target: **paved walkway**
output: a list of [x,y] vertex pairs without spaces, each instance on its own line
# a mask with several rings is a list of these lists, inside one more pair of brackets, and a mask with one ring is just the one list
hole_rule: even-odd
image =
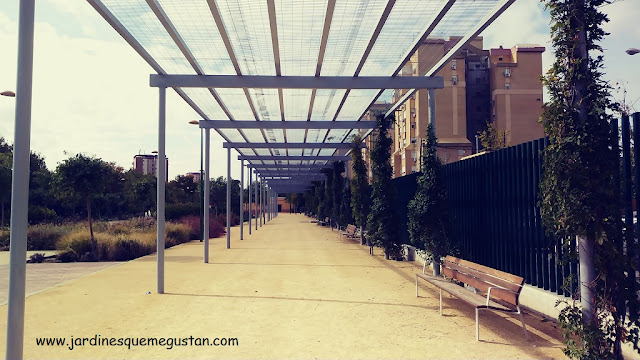
[[[210,265],[202,262],[202,243],[195,241],[166,250],[166,295],[155,294],[155,256],[149,256],[66,282],[27,298],[26,307],[25,358],[76,358],[80,359],[143,358],[183,359],[200,358],[460,358],[563,358],[562,347],[552,323],[527,315],[525,319],[532,334],[532,341],[524,340],[518,319],[502,314],[481,313],[480,343],[475,341],[474,309],[454,299],[445,299],[443,316],[438,315],[438,292],[424,284],[419,298],[415,297],[413,272],[422,270],[414,264],[384,260],[379,251],[373,256],[356,242],[339,240],[336,233],[311,223],[302,215],[282,214],[250,236],[245,225],[245,240],[239,241],[237,228],[232,229],[232,249],[225,249],[226,238],[212,239]],[[160,346],[89,346],[89,341],[70,350],[65,346],[36,346],[36,337],[65,337],[67,342],[72,338],[107,338],[148,337],[180,338],[199,337],[238,338],[238,346],[217,347],[175,346],[170,350]],[[6,304],[0,307],[0,353],[4,354]]]

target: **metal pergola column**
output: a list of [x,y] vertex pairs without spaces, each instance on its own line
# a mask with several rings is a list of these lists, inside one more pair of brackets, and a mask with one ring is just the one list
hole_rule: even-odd
[[230,247],[230,218],[231,212],[230,214],[231,208],[231,178],[231,149],[227,149],[227,183],[226,206],[226,246],[228,250]]
[[33,58],[35,0],[20,0],[17,76],[14,135],[13,166],[10,230],[10,254],[6,354],[6,359],[14,359],[21,360],[23,356],[25,303],[27,241],[29,177],[30,169],[30,146]]
[[204,188],[205,192],[204,199],[204,263],[209,263],[209,241],[210,233],[209,235],[210,221],[210,129],[205,129],[205,173],[204,179],[200,179],[204,182]]
[[255,204],[254,211],[255,216],[254,222],[255,230],[259,229],[258,228],[258,215],[257,217],[258,211],[258,173],[254,170],[255,175],[254,190],[254,200]]
[[248,184],[247,188],[248,192],[248,225],[249,235],[253,234],[252,233],[252,203],[251,194],[252,174],[252,169],[248,167],[247,166],[248,174]]
[[240,207],[239,211],[240,211],[239,217],[240,227],[239,232],[240,230],[240,240],[243,240],[243,236],[244,216],[244,207],[243,209],[244,203],[243,195],[244,185],[244,160],[241,160],[241,168],[240,197]]
[[263,225],[263,219],[262,215],[263,209],[263,188],[264,184],[263,181],[264,181],[261,177],[261,180],[259,184],[259,210],[257,215],[259,216],[259,226],[262,227]]
[[157,294],[164,294],[164,259],[165,237],[165,189],[166,167],[165,156],[166,124],[166,88],[159,88],[159,102],[158,147],[157,186]]

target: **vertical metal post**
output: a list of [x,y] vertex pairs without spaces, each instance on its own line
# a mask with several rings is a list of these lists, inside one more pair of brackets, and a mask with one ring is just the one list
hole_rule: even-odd
[[209,263],[209,241],[210,233],[209,235],[210,223],[210,155],[210,129],[206,127],[205,132],[205,153],[204,151],[205,160],[204,193],[205,191],[204,198],[204,263]]
[[240,207],[239,211],[240,211],[239,217],[240,227],[239,232],[240,230],[240,240],[243,240],[244,215],[244,198],[243,200],[244,194],[243,196],[244,188],[244,160],[241,160],[241,174],[240,195]]
[[203,130],[201,127],[200,150],[200,179],[199,183],[200,197],[200,242],[204,242],[204,185],[203,162],[203,155],[204,157],[203,150]]
[[157,290],[158,294],[164,294],[164,259],[165,237],[165,190],[166,166],[165,156],[166,120],[166,88],[159,87],[159,128],[157,166],[157,244]]
[[254,199],[255,205],[254,209],[255,219],[254,218],[255,226],[255,230],[259,229],[258,228],[258,201],[258,173],[254,171],[255,173],[254,193]]
[[[637,112],[632,115],[633,126],[634,152],[634,156],[636,160],[634,168],[635,194],[636,207],[640,206],[640,164],[637,159],[640,159],[640,112]],[[640,246],[639,242],[640,236],[640,220],[636,221],[634,246],[635,250],[634,254],[636,263],[640,260]],[[640,219],[640,212],[636,210],[636,215],[637,219]]]
[[263,204],[262,193],[263,183],[263,179],[261,179],[260,182],[258,191],[259,191],[257,200],[258,198],[259,207],[257,213],[258,218],[259,216],[259,226],[262,227],[262,210]]
[[252,199],[251,195],[252,173],[252,169],[249,167],[247,167],[248,171],[248,188],[247,186],[248,194],[248,225],[249,233],[251,236],[252,230]]
[[[631,151],[630,146],[631,142],[630,131],[630,123],[628,115],[622,116],[622,153],[623,159],[622,163],[623,185],[623,207],[625,216],[624,237],[625,241],[629,241],[633,242],[633,219],[632,196],[632,180],[631,157]],[[625,247],[627,250],[627,256],[633,256],[633,248],[632,243],[627,243]]]
[[230,223],[231,211],[230,213],[231,207],[231,181],[232,183],[231,174],[231,148],[227,148],[227,183],[226,206],[226,238],[227,242],[226,246],[228,250],[230,247]]
[[434,134],[435,135],[437,134],[436,129],[436,104],[435,91],[434,89],[430,89],[428,90],[429,112],[429,122],[432,126]]
[[34,23],[35,0],[21,0],[20,4],[19,23],[18,55],[14,139],[11,209],[10,228],[10,257],[9,280],[6,355],[6,359],[15,359],[19,360],[23,358],[26,272],[26,261],[28,216],[28,192],[30,165],[30,144],[33,55]]
[[268,190],[269,208],[268,206],[269,221],[271,221],[273,216],[273,197],[271,188],[269,186]]

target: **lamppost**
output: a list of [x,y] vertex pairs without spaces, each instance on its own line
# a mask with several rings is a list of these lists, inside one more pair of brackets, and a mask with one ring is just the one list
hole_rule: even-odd
[[[200,179],[199,183],[200,193],[200,242],[203,242],[204,234],[204,185],[203,160],[203,130],[201,127],[200,156]],[[189,124],[198,125],[200,121],[194,120],[190,121],[189,120]]]
[[634,48],[630,48],[626,50],[626,53],[629,55],[634,55],[640,53],[640,49]]

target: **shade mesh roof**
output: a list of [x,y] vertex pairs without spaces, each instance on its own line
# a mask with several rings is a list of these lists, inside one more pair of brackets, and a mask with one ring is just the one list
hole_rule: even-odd
[[[421,40],[430,24],[436,24],[427,35],[431,38],[463,37],[471,34],[482,24],[488,25],[499,8],[514,1],[501,0],[241,0],[88,0],[115,29],[144,57],[158,74],[301,76],[395,76]],[[177,92],[206,120],[303,121],[359,121],[369,108],[385,89],[282,89],[176,88]],[[348,142],[352,130],[217,129],[218,133],[228,142],[273,143],[333,143]],[[237,149],[246,155],[332,155],[335,149]],[[424,63],[435,64],[443,57],[454,55],[433,52]],[[445,3],[453,3],[443,17],[435,19]],[[301,164],[290,160],[289,164]]]

